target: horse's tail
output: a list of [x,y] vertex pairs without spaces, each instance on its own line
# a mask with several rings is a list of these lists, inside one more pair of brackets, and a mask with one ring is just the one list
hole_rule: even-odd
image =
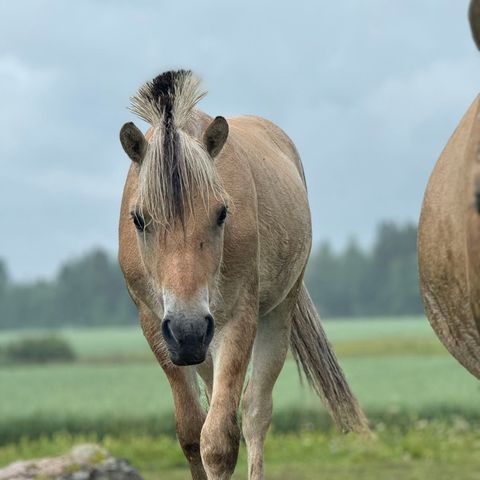
[[320,322],[320,318],[305,286],[302,284],[294,311],[291,336],[291,349],[298,366],[302,367],[308,382],[321,398],[337,426],[344,432],[352,431],[366,433],[370,432],[367,419],[360,407],[347,382],[345,376],[327,339]]

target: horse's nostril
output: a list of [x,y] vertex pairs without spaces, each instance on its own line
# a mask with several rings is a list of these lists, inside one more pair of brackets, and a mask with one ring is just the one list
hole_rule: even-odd
[[170,324],[171,320],[169,318],[165,318],[162,323],[161,327],[163,335],[168,344],[169,343],[173,343],[177,344],[178,343],[171,329]]
[[204,343],[207,345],[209,344],[213,337],[214,331],[214,321],[212,316],[208,314],[205,318],[206,322],[207,322],[207,326]]

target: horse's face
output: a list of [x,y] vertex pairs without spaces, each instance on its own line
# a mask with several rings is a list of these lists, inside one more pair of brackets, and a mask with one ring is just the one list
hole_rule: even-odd
[[[222,260],[224,233],[228,204],[211,193],[206,196],[194,195],[190,200],[188,207],[183,213],[182,220],[176,219],[167,226],[155,221],[142,207],[139,194],[133,193],[130,204],[131,228],[136,231],[138,249],[147,291],[142,296],[142,300],[159,319],[162,334],[169,351],[172,362],[177,365],[193,365],[203,362],[214,333],[215,322],[212,313],[212,305],[217,299],[217,286]],[[132,124],[127,124],[130,131],[129,143],[122,140],[123,147],[133,160],[140,151],[149,156],[149,147],[143,143],[144,139],[143,134],[132,129]],[[208,138],[208,128],[204,138],[209,153],[213,158],[218,152],[218,142],[223,146],[229,130],[223,118],[225,129],[219,137],[218,120],[215,129],[215,138]],[[133,133],[137,136],[141,146],[131,141]],[[213,144],[217,146],[216,150],[209,149]]]
[[201,204],[193,207],[197,210],[186,220],[185,225],[175,224],[168,229],[157,228],[136,209],[132,210],[132,223],[137,232],[139,249],[150,288],[150,297],[154,302],[153,309],[161,321],[162,333],[169,350],[173,362],[178,365],[196,364],[203,361],[214,332],[214,321],[211,310],[211,305],[216,299],[217,294],[216,287],[222,259],[224,231],[224,225],[227,215],[227,204],[213,200],[207,209]]

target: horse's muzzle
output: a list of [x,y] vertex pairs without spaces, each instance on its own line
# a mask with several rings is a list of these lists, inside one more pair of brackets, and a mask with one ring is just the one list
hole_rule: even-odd
[[171,315],[164,318],[161,325],[162,333],[170,354],[171,360],[176,366],[182,366],[195,365],[201,363],[205,360],[208,348],[214,333],[214,321],[211,315],[207,315],[196,319],[189,319],[182,315],[175,316]]

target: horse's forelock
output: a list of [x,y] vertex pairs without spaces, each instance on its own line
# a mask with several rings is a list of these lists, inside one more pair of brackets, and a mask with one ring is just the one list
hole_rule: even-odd
[[187,212],[193,213],[196,208],[195,202],[201,201],[206,206],[212,193],[216,198],[226,198],[212,160],[200,141],[186,133],[185,128],[189,121],[194,121],[193,115],[196,104],[206,94],[200,87],[200,80],[189,71],[182,70],[174,72],[167,72],[144,84],[132,99],[131,110],[152,125],[149,150],[140,167],[139,174],[139,199],[140,207],[150,218],[154,222],[168,227],[178,220],[185,225]]

